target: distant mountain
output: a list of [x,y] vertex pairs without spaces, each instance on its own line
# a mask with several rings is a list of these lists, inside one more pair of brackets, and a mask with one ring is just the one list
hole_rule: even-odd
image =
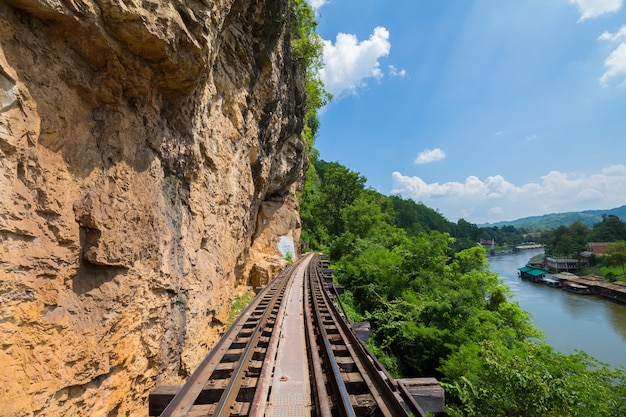
[[578,221],[590,227],[601,221],[603,215],[614,215],[626,222],[626,205],[606,210],[589,210],[578,212],[557,213],[538,216],[533,216],[510,221],[503,221],[495,223],[488,223],[477,226],[482,227],[494,227],[513,226],[517,228],[522,227],[536,229],[555,229],[562,225],[568,226],[574,222]]

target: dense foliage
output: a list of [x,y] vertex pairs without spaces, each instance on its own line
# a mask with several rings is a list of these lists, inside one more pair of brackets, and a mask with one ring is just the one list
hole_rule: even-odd
[[306,110],[304,120],[304,127],[302,136],[310,154],[315,151],[313,147],[319,124],[317,113],[332,97],[325,89],[318,75],[318,71],[322,65],[322,56],[323,48],[321,40],[316,31],[317,23],[314,10],[306,0],[289,0],[292,32],[291,45],[294,60],[304,74],[304,86],[306,98]]
[[540,333],[531,323],[527,314],[509,299],[509,290],[495,274],[488,270],[485,250],[474,243],[483,233],[516,233],[515,228],[503,230],[482,229],[463,220],[452,224],[434,210],[397,196],[388,197],[365,187],[365,178],[337,163],[313,161],[301,198],[303,238],[310,248],[328,250],[334,265],[336,278],[348,289],[345,299],[356,318],[371,321],[371,348],[390,372],[398,376],[437,376],[446,388],[447,414],[451,416],[605,416],[626,415],[626,375],[623,370],[613,370],[583,354],[571,355],[560,354],[541,341]]

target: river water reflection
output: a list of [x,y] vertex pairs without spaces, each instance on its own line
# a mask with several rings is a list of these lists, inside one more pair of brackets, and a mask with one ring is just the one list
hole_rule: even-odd
[[519,279],[517,273],[519,268],[524,266],[532,256],[542,253],[544,250],[532,250],[488,257],[491,270],[498,273],[500,277],[512,290],[514,301],[518,302],[521,308],[531,313],[535,323],[546,334],[546,341],[557,350],[566,353],[582,350],[599,360],[616,367],[626,367],[626,305],[607,300],[599,296],[573,294],[560,289]]

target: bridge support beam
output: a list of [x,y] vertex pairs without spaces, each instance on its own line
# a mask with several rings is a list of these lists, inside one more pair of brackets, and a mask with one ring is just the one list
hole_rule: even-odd
[[443,412],[445,405],[445,393],[436,378],[405,378],[403,379],[398,379],[397,382],[403,384],[419,405],[424,412]]

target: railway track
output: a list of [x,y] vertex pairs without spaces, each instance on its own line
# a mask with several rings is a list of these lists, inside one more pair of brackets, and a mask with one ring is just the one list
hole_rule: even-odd
[[332,296],[326,288],[335,289],[324,278],[317,255],[310,254],[301,258],[283,272],[262,290],[202,362],[182,387],[159,387],[150,395],[150,415],[167,417],[178,416],[269,416],[345,417],[352,416],[425,416],[423,412],[404,387],[391,378],[355,335],[335,304],[338,298]]

